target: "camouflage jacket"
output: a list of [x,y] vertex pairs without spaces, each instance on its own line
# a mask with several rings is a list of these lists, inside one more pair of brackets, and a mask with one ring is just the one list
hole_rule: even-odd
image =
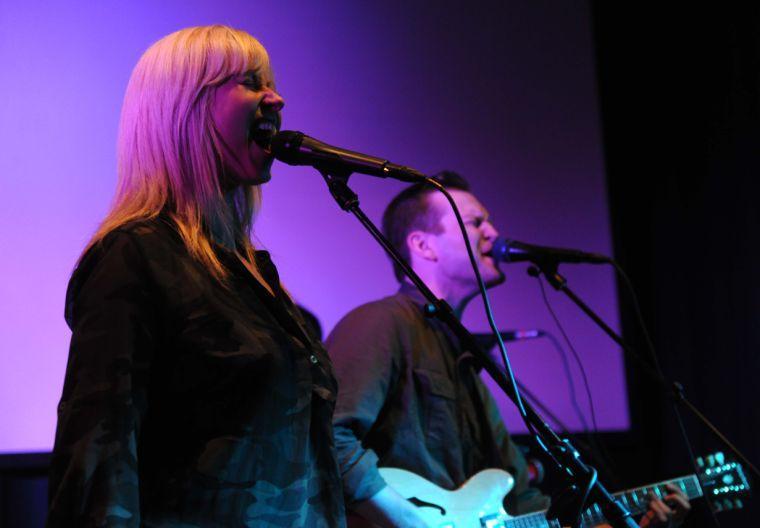
[[424,297],[410,285],[404,285],[398,294],[358,307],[341,320],[326,341],[340,387],[334,418],[336,444],[347,504],[367,499],[387,485],[376,468],[386,466],[407,469],[446,489],[455,489],[480,470],[496,467],[508,470],[516,480],[506,502],[508,512],[518,514],[545,509],[549,501],[538,489],[529,487],[526,461],[507,433],[493,398],[479,377],[471,355],[458,353],[458,341],[445,325],[424,315]]
[[66,317],[72,336],[51,467],[49,526],[181,527],[298,526],[321,527],[344,526],[345,517],[331,424],[336,388],[330,361],[320,343],[304,330],[303,320],[280,286],[276,269],[265,252],[256,252],[257,265],[276,294],[273,298],[230,252],[218,251],[232,275],[227,290],[191,258],[172,226],[160,218],[130,225],[111,233],[85,256],[71,278],[67,294]]

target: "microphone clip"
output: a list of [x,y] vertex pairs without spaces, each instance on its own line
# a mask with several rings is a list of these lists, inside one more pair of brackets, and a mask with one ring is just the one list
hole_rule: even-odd
[[359,200],[358,195],[347,185],[352,172],[344,169],[339,169],[335,167],[329,168],[318,166],[317,169],[323,177],[331,194],[339,205],[343,211],[351,211],[359,206]]

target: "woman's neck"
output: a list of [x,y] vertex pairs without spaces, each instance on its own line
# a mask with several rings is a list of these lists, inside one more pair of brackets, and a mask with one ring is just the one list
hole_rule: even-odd
[[[211,226],[210,230],[215,243],[220,245],[229,251],[233,252],[243,265],[266,290],[273,296],[275,295],[273,290],[263,277],[255,262],[248,253],[238,246],[238,241],[235,236],[238,231],[236,228],[230,229],[225,229],[221,226]],[[239,216],[236,213],[236,194],[240,190],[237,188],[233,188],[226,191],[224,195],[224,200],[227,210],[224,216],[233,221]]]
[[214,242],[228,250],[237,253],[238,246],[236,234],[238,230],[233,226],[228,224],[235,221],[236,217],[235,194],[237,191],[236,187],[228,190],[224,194],[224,203],[226,209],[223,214],[217,216],[211,220],[209,227],[210,234]]

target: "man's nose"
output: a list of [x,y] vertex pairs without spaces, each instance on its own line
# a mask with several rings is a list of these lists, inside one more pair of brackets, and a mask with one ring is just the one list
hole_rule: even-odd
[[486,221],[481,225],[483,236],[490,241],[495,240],[499,235],[498,230],[490,222]]

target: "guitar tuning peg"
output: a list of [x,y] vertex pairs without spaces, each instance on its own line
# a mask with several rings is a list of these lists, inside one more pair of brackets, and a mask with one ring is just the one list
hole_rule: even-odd
[[696,462],[697,466],[701,469],[702,468],[704,468],[704,461],[702,457],[697,457]]
[[718,465],[724,465],[726,460],[723,452],[716,452],[715,455],[715,459]]
[[723,506],[724,510],[729,510],[733,509],[733,504],[731,500],[729,499],[725,499],[723,502]]
[[706,463],[709,467],[713,467],[715,464],[715,456],[711,454],[706,457]]
[[734,505],[736,509],[742,509],[743,507],[743,502],[742,500],[737,498],[737,499],[734,500]]
[[713,505],[713,510],[717,513],[719,513],[723,511],[723,507],[721,502],[720,501],[716,501]]

